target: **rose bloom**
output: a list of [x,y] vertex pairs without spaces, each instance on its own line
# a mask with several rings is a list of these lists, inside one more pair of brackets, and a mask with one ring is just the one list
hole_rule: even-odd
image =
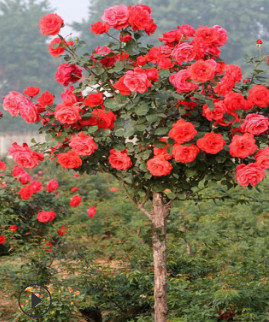
[[9,228],[14,234],[17,230],[18,229],[17,225],[10,225]]
[[57,161],[62,167],[70,169],[76,168],[81,166],[82,165],[82,161],[78,154],[76,152],[72,151],[68,151],[67,153],[61,153],[56,157],[58,157]]
[[0,160],[0,170],[2,171],[6,170],[6,164],[4,162]]
[[255,156],[256,164],[262,168],[263,169],[269,169],[269,147],[267,147],[265,148],[260,150]]
[[165,31],[160,39],[159,37],[159,41],[165,41],[167,45],[175,42],[179,42],[181,40],[182,36],[182,31],[179,29],[175,29],[177,30],[173,30],[166,32]]
[[112,49],[106,46],[100,47],[102,46],[98,46],[92,54],[91,57],[93,61],[97,61],[97,59],[95,59],[95,56],[100,56],[100,55],[105,58],[99,59],[98,58],[98,62],[102,64],[102,65],[106,67],[110,67],[114,65],[118,59],[118,55],[110,56],[107,54],[114,53]]
[[129,89],[124,83],[125,76],[121,77],[118,81],[113,84],[113,87],[119,91],[121,95],[130,95],[131,91]]
[[46,190],[46,191],[51,192],[55,191],[58,187],[58,185],[59,185],[57,181],[53,179],[52,179],[47,183]]
[[9,153],[13,158],[16,163],[22,167],[28,168],[32,168],[38,165],[39,161],[43,161],[45,159],[44,158],[43,154],[36,152],[32,150],[28,147],[27,143],[23,143],[23,145],[19,146],[15,141],[10,148],[8,150]]
[[169,78],[169,80],[171,83],[176,89],[178,93],[190,92],[197,88],[198,86],[199,85],[189,81],[186,81],[191,79],[191,74],[189,70],[183,70],[185,69],[181,70],[175,74],[172,74]]
[[26,123],[32,123],[40,120],[40,117],[37,108],[34,103],[30,101],[31,100],[25,97],[21,100],[19,108],[19,113]]
[[80,111],[80,110],[79,106],[75,105],[67,105],[64,103],[60,103],[62,104],[57,105],[55,111],[55,119],[64,124],[73,124],[77,122],[79,120],[81,120]]
[[[164,157],[165,160],[168,160],[172,158],[174,156],[172,155],[167,152],[167,148],[169,147],[168,143],[165,147],[161,148],[154,147],[153,152],[155,157],[156,156],[160,156]],[[159,139],[160,142],[165,142],[168,140],[166,139]]]
[[241,93],[236,93],[232,91],[225,95],[224,101],[226,109],[227,112],[231,114],[232,113],[236,110],[243,109],[244,109],[245,105],[246,105],[246,101],[244,97]]
[[108,23],[104,23],[100,21],[97,22],[91,25],[91,31],[96,34],[100,34],[107,33],[109,31],[110,27]]
[[184,62],[189,62],[195,59],[196,54],[192,45],[188,43],[183,43],[175,46],[171,54],[174,60],[176,60],[178,64],[182,64]]
[[46,252],[50,252],[52,250],[53,244],[51,243],[46,243],[45,246],[45,250]]
[[74,89],[75,90],[74,86],[70,86],[70,87],[64,89],[64,91],[61,95],[61,98],[64,104],[67,105],[73,105],[78,102],[77,97],[74,93]]
[[102,15],[102,20],[109,24],[109,26],[113,27],[117,29],[122,29],[128,26],[129,12],[128,8],[124,5],[116,5],[105,10],[103,16]]
[[259,85],[255,84],[249,91],[248,100],[252,106],[257,106],[261,108],[264,108],[268,107],[269,103],[269,90],[263,85]]
[[55,77],[56,81],[60,83],[64,86],[68,86],[69,83],[72,82],[74,83],[78,81],[82,76],[82,71],[80,67],[74,64],[73,64],[64,63],[60,64],[56,72]]
[[94,216],[96,213],[96,206],[93,206],[87,210],[87,213],[90,218]]
[[48,105],[49,105],[53,104],[55,96],[49,92],[47,91],[43,93],[42,93],[40,97],[37,100],[39,106],[44,107]]
[[218,35],[218,39],[215,41],[215,45],[219,47],[224,45],[227,41],[228,39],[228,35],[226,30],[220,26],[218,25],[214,25],[213,28],[217,31]]
[[160,156],[154,156],[153,158],[148,160],[146,164],[147,164],[148,171],[154,176],[165,176],[170,174],[173,168],[172,166],[164,157]]
[[24,97],[21,93],[14,91],[12,91],[3,98],[3,109],[10,113],[13,116],[15,116],[19,115],[20,106],[21,102],[24,98]]
[[209,60],[199,60],[192,64],[189,68],[191,75],[191,79],[198,82],[205,82],[213,79],[213,78],[215,74],[216,62],[211,59]]
[[66,234],[66,227],[64,226],[62,226],[58,229],[57,234],[60,236],[62,236]]
[[27,200],[31,198],[34,193],[33,187],[29,184],[24,186],[20,189],[19,194],[20,195],[22,199]]
[[41,191],[43,187],[42,182],[40,181],[33,181],[33,183],[32,181],[30,185],[32,188],[34,193],[37,193]]
[[70,205],[71,207],[75,207],[79,206],[79,203],[80,205],[82,198],[78,195],[76,195],[72,197],[70,201]]
[[73,187],[72,186],[71,191],[74,192],[78,191],[78,187]]
[[247,165],[245,164],[238,165],[236,169],[236,178],[238,183],[243,186],[248,186],[250,183],[251,187],[256,185],[265,178],[265,174],[263,170],[260,166],[255,163],[251,163]]
[[196,37],[199,37],[200,40],[202,40],[202,42],[209,46],[213,45],[218,41],[219,37],[219,35],[217,29],[213,28],[214,27],[200,26],[196,31]]
[[146,5],[139,4],[132,7],[131,6],[127,9],[129,9],[129,22],[131,26],[134,31],[140,30],[144,30],[148,31],[153,22],[151,18],[151,8]]
[[0,236],[0,245],[5,243],[6,239],[5,236],[1,235]]
[[217,134],[212,132],[211,133],[207,133],[201,138],[197,140],[197,146],[203,151],[209,154],[216,154],[221,151],[224,147],[225,146],[225,142],[221,134]]
[[37,87],[28,87],[22,92],[26,95],[30,97],[34,97],[38,95],[40,91],[41,90]]
[[49,14],[45,16],[40,18],[39,26],[41,34],[48,36],[49,35],[55,35],[59,33],[62,26],[63,26],[64,22],[63,20],[59,15],[55,14]]
[[229,146],[230,150],[229,152],[231,156],[236,157],[245,158],[253,154],[257,149],[257,147],[255,139],[253,135],[253,134],[246,133],[243,135],[235,135],[233,136],[231,144]]
[[72,41],[67,41],[64,39],[62,39],[58,37],[54,39],[53,39],[49,45],[48,50],[48,51],[53,57],[57,57],[65,52],[65,47],[73,46],[74,44],[74,42]]
[[159,81],[159,73],[157,69],[155,68],[147,68],[149,69],[145,69],[144,72],[146,73],[147,77],[150,81],[156,82]]
[[37,220],[42,223],[46,223],[54,220],[56,216],[56,215],[55,211],[40,211],[37,216]]
[[103,104],[103,94],[101,93],[95,93],[88,95],[88,96],[84,101],[84,103],[86,106],[93,107],[100,105],[102,106]]
[[92,114],[92,115],[89,120],[83,120],[79,122],[82,126],[98,126],[98,128],[109,129],[113,129],[114,127],[114,122],[116,119],[116,115],[111,111],[108,112],[103,109],[93,109]]
[[129,157],[127,153],[127,149],[123,150],[124,151],[119,151],[112,149],[110,150],[110,154],[108,158],[110,165],[114,168],[115,168],[119,170],[126,170],[132,166],[132,162],[130,157]]
[[124,84],[131,92],[135,92],[144,93],[149,89],[147,88],[153,85],[151,83],[148,79],[146,73],[143,73],[135,71],[129,71],[131,70],[127,71],[124,77]]
[[132,40],[132,36],[130,34],[126,34],[126,35],[121,34],[120,37],[120,41],[127,43],[128,42],[131,40]]
[[69,142],[69,146],[71,147],[73,151],[75,151],[78,155],[85,156],[93,154],[96,149],[98,148],[92,137],[86,135],[82,132],[81,132],[77,135],[73,135],[70,140]]
[[118,192],[119,189],[116,187],[111,187],[110,190],[112,192]]
[[197,132],[194,125],[192,123],[188,122],[187,123],[184,119],[180,119],[175,123],[173,124],[173,128],[169,131],[168,136],[174,140],[177,143],[181,144],[187,142],[191,140],[196,136]]
[[175,160],[184,163],[189,163],[194,161],[199,153],[199,149],[195,144],[189,145],[174,144],[173,147],[173,156]]
[[203,108],[203,116],[207,118],[210,121],[216,120],[214,121],[222,120],[225,113],[225,106],[223,101],[215,101],[214,104],[215,107],[213,111],[207,106],[209,105],[204,105]]
[[269,122],[268,117],[264,117],[263,115],[259,115],[258,112],[254,114],[248,114],[245,119],[245,121],[240,127],[243,132],[246,132],[255,135],[259,135],[263,133],[268,130],[269,124]]

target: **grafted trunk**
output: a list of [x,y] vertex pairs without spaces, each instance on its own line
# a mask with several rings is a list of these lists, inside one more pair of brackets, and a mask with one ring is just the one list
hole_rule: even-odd
[[152,242],[153,250],[154,272],[154,296],[155,304],[154,306],[155,322],[165,322],[168,320],[166,318],[168,313],[167,300],[167,273],[166,254],[167,250],[166,241],[166,225],[167,217],[170,211],[170,208],[164,204],[161,193],[154,193],[153,198],[152,228]]

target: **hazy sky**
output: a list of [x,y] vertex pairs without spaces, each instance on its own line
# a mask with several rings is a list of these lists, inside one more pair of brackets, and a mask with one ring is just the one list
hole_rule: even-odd
[[[53,8],[56,8],[56,12],[64,19],[65,23],[71,23],[75,21],[80,21],[84,18],[87,18],[88,12],[88,5],[90,2],[90,0],[49,0]],[[64,31],[69,33],[70,29],[66,27],[65,26]]]

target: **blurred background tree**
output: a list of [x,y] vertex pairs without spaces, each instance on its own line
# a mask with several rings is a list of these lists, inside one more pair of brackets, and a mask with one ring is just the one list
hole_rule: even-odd
[[[49,1],[45,0],[41,1],[35,0],[0,0],[0,37],[1,41],[0,64],[0,97],[2,97],[11,90],[21,91],[28,86],[37,86],[44,90],[48,90],[55,93],[59,87],[54,79],[54,74],[58,64],[48,53],[48,48],[47,39],[40,34],[38,26],[40,17],[52,11]],[[5,121],[1,121],[0,132],[11,131],[20,131],[23,129],[33,129],[34,125],[27,124],[18,118],[14,120],[5,113]],[[43,87],[45,83],[46,88]]]

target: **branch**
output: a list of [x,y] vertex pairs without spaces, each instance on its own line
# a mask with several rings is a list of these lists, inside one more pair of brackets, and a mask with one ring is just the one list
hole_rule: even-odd
[[152,214],[146,210],[143,206],[143,204],[138,204],[130,194],[125,184],[122,181],[122,185],[125,192],[127,196],[130,200],[135,206],[138,209],[142,212],[147,216],[149,220],[152,220]]

